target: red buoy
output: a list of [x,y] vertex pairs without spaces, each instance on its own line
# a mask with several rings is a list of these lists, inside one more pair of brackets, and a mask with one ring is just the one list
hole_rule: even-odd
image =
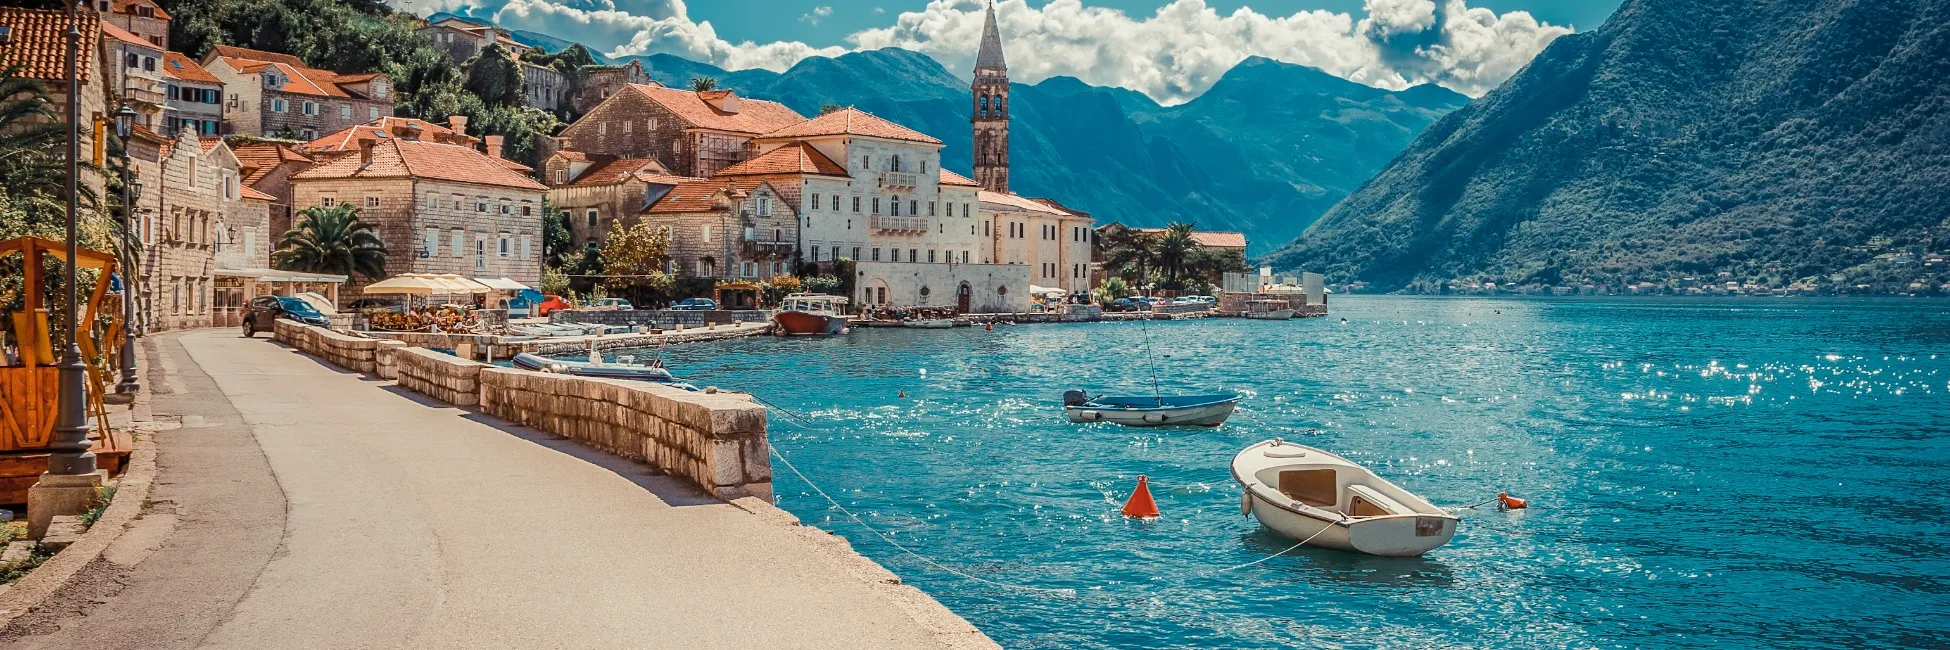
[[1123,507],[1121,512],[1126,516],[1138,518],[1152,518],[1159,517],[1161,513],[1148,488],[1148,481],[1146,476],[1140,474],[1136,488]]
[[1527,508],[1527,500],[1510,496],[1506,493],[1499,493],[1498,498],[1499,508],[1505,510],[1514,510]]

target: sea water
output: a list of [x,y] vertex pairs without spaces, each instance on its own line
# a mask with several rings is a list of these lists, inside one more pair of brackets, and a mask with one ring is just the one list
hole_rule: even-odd
[[[1950,639],[1950,301],[1924,300],[1706,299],[1464,299],[1335,296],[1330,317],[1284,322],[1221,319],[922,330],[865,330],[829,339],[749,339],[671,348],[666,361],[686,381],[751,392],[787,411],[770,415],[771,442],[834,500],[922,560],[879,538],[774,460],[778,503],[809,523],[837,533],[1010,648],[1571,648],[1943,647]],[[1506,491],[1530,501],[1527,511],[1466,510],[1454,541],[1419,558],[1378,558],[1306,547],[1242,569],[1221,570],[1274,555],[1292,544],[1243,516],[1228,462],[1244,446],[1276,436],[1340,453],[1442,506],[1465,506]],[[1234,391],[1245,396],[1233,420],[1218,429],[1138,429],[1064,421],[1060,392],[1145,394]],[[1118,510],[1140,474],[1148,476],[1163,517],[1128,520]]]

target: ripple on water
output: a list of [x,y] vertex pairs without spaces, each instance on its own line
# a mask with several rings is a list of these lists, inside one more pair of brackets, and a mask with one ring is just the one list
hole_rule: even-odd
[[[831,340],[745,340],[680,347],[666,357],[686,379],[747,391],[807,416],[815,431],[772,417],[772,440],[840,502],[901,543],[959,571],[997,582],[1079,590],[1073,597],[999,588],[941,572],[879,541],[790,475],[777,478],[780,506],[841,535],[1011,648],[1909,647],[1950,645],[1950,544],[1941,543],[1950,474],[1950,355],[1950,314],[1909,301],[1503,300],[1335,297],[1335,317],[1284,323],[1213,320],[1143,324],[1085,324],[942,331],[870,330]],[[1504,489],[1532,499],[1530,511],[1467,510],[1454,542],[1420,559],[1384,559],[1304,548],[1234,572],[1212,572],[1267,557],[1292,545],[1242,517],[1226,465],[1240,447],[1276,435],[1331,449],[1360,461],[1439,504],[1468,505]],[[1148,392],[1145,331],[1165,391],[1227,389],[1247,395],[1232,423],[1215,430],[1144,431],[1063,422],[1056,402],[1063,388]],[[1139,473],[1148,476],[1165,517],[1132,522],[1117,512]]]

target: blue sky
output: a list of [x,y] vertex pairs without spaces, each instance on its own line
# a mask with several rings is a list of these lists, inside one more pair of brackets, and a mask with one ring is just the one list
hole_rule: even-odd
[[[1498,86],[1561,35],[1598,28],[1621,0],[997,0],[996,9],[1013,80],[1032,84],[1054,76],[1072,76],[1091,84],[1134,89],[1170,105],[1197,97],[1242,60],[1255,56],[1314,67],[1355,82],[1394,90],[1430,82],[1474,97]],[[981,34],[984,0],[391,0],[395,5],[425,15],[438,11],[454,11],[583,43],[611,57],[666,53],[734,70],[757,68],[784,71],[807,57],[841,55],[850,51],[896,47],[926,54],[957,74],[967,75]]]
[[[695,0],[688,5],[694,20],[711,22],[720,36],[733,41],[765,41],[794,40],[817,46],[845,46],[845,36],[857,31],[887,25],[898,12],[918,10],[926,4],[926,0]],[[1478,0],[1469,3],[1499,12],[1526,11],[1545,23],[1573,26],[1579,31],[1595,30],[1620,4],[1622,0]],[[1210,0],[1207,4],[1224,14],[1245,6],[1267,15],[1284,15],[1316,9],[1355,14],[1361,13],[1363,0]],[[1114,8],[1133,15],[1149,15],[1167,2],[1163,0],[1084,0],[1088,5]],[[819,17],[817,26],[807,17],[818,7],[830,7],[830,15]],[[1047,5],[1049,0],[1031,0],[1031,6]]]

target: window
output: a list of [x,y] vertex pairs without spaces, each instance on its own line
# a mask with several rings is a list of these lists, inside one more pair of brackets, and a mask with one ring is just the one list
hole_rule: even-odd
[[773,231],[773,242],[783,242],[782,229],[776,228]]
[[758,212],[759,216],[766,217],[771,216],[771,206],[770,197],[764,196],[760,196],[757,200]]
[[876,262],[881,260],[881,249],[876,247],[872,249],[872,261],[876,261]]
[[142,66],[145,71],[155,71],[155,59],[152,57],[148,57],[144,56],[142,62]]
[[431,257],[438,254],[439,244],[439,235],[436,229],[429,227],[424,229],[424,238],[425,256]]
[[475,266],[478,271],[486,268],[486,242],[484,237],[476,241],[475,258]]
[[908,206],[908,214],[918,216],[919,213],[918,208],[918,200],[910,198]]
[[872,204],[873,214],[877,215],[882,214],[881,201],[879,197],[872,198]]
[[519,242],[519,251],[520,249],[519,259],[526,260],[531,259],[531,238],[525,235],[520,237]]
[[568,174],[566,169],[559,169],[554,171],[554,183],[559,185],[568,183]]
[[589,236],[593,237],[598,227],[598,215],[599,213],[597,209],[588,209],[586,212],[586,226]]
[[607,122],[598,122],[597,124],[599,136],[606,136],[607,132]]
[[971,254],[970,256],[970,251],[964,250],[963,252],[961,261],[965,264],[970,262]]
[[831,247],[831,260],[836,261],[840,258],[841,248],[836,245]]
[[914,263],[918,261],[918,249],[909,249],[908,254],[908,263]]
[[377,120],[380,116],[378,107],[369,107],[367,111],[368,120]]
[[452,195],[453,201],[453,209],[457,210],[461,210],[463,206],[464,197],[458,194]]
[[811,196],[811,210],[820,210],[821,202],[820,194],[814,192]]
[[860,258],[861,252],[861,247],[852,247],[852,259],[856,260]]
[[509,236],[505,233],[501,233],[498,237],[498,256],[503,257],[508,257],[511,253],[511,241]]
[[990,225],[985,220],[982,224],[982,236],[989,236]]
[[965,217],[970,216],[970,203],[963,203],[963,208],[962,215]]
[[376,208],[380,207],[381,201],[380,197],[375,195],[369,195],[364,198],[364,206],[367,208]]
[[301,137],[308,140],[315,139],[317,138],[317,132],[311,128],[302,128],[300,132]]
[[852,199],[852,210],[855,214],[861,212],[862,202],[862,198],[858,196],[854,196]]
[[439,201],[437,197],[429,193],[426,198],[426,207],[430,210],[434,210],[439,208]]
[[499,205],[500,211],[501,214],[508,215],[513,214],[513,205],[505,202]]
[[632,131],[633,122],[629,121],[622,121],[621,124],[621,132],[625,134],[631,133]]
[[897,172],[901,171],[901,161],[899,155],[893,155],[891,159],[889,171]]
[[870,160],[870,156],[863,155],[861,159],[861,170],[871,170]]
[[533,206],[525,203],[521,208],[521,216],[533,216]]
[[450,239],[451,243],[451,250],[453,258],[460,258],[465,255],[464,242],[464,230],[455,229],[451,233]]
[[704,243],[711,243],[712,239],[713,227],[709,225],[701,226],[701,241]]
[[489,210],[489,205],[484,197],[480,197],[476,199],[475,209],[479,213],[487,213]]
[[937,205],[935,201],[930,201],[928,205],[929,206],[928,215],[931,217],[936,216]]
[[340,104],[340,114],[341,118],[348,119],[352,117],[352,108],[350,104]]
[[[897,195],[891,198],[891,216],[900,216],[900,199]],[[876,198],[876,213],[878,210],[878,202]]]
[[928,263],[934,263],[937,261],[936,258],[937,251],[931,248],[928,252]]
[[302,114],[308,116],[312,116],[317,114],[317,104],[311,101],[304,101],[302,104]]
[[815,262],[819,262],[821,250],[817,245],[809,247],[809,261]]
[[139,66],[140,57],[133,53],[127,53],[125,57],[125,68],[135,68]]
[[322,196],[320,200],[321,205],[329,207],[336,205],[337,201],[335,197],[329,196]]

